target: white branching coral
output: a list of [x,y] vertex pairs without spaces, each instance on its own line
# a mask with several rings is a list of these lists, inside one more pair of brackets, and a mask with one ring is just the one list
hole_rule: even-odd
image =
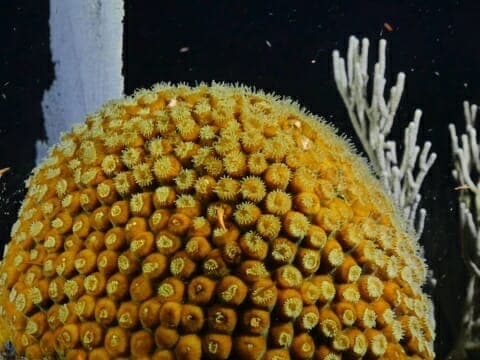
[[465,100],[464,105],[464,114],[466,126],[466,132],[458,136],[455,125],[450,124],[449,128],[452,144],[452,151],[455,169],[451,172],[459,186],[455,189],[459,190],[459,203],[460,223],[462,231],[462,255],[470,274],[467,287],[460,335],[457,338],[456,345],[451,354],[455,356],[466,356],[466,350],[480,347],[480,339],[477,334],[480,329],[480,307],[478,301],[478,297],[480,293],[480,149],[477,135],[476,122],[478,105],[471,105]]
[[372,166],[379,176],[387,191],[393,198],[403,215],[409,230],[416,233],[417,239],[421,237],[423,230],[426,213],[425,209],[418,209],[421,198],[420,190],[423,180],[436,159],[436,154],[431,152],[431,144],[428,140],[422,147],[416,144],[418,131],[422,112],[418,109],[414,112],[414,117],[405,130],[404,137],[404,149],[401,159],[397,156],[397,145],[395,141],[388,139],[404,88],[405,74],[401,72],[397,75],[397,82],[390,90],[390,95],[387,101],[384,96],[386,81],[385,77],[386,59],[386,40],[380,40],[378,61],[374,66],[373,82],[370,102],[368,98],[368,59],[369,39],[363,39],[361,45],[356,37],[350,36],[346,62],[336,49],[333,53],[333,65],[335,82],[348,111],[350,119]]

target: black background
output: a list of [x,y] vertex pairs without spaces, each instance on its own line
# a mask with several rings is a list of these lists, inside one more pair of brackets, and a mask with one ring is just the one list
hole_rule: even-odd
[[[443,359],[458,331],[467,273],[460,257],[457,207],[455,185],[450,176],[452,165],[447,123],[463,124],[463,99],[480,103],[480,43],[477,39],[480,9],[477,1],[353,1],[126,1],[124,56],[125,93],[130,93],[137,88],[149,86],[160,81],[183,82],[212,81],[239,82],[291,97],[314,113],[322,115],[352,138],[354,134],[333,80],[331,51],[338,48],[345,55],[350,34],[371,39],[370,66],[375,59],[378,41],[382,36],[388,40],[387,57],[387,78],[390,88],[400,70],[407,74],[406,88],[391,137],[399,139],[417,107],[424,111],[419,138],[421,142],[430,140],[439,156],[423,187],[423,206],[429,211],[422,240],[428,262],[438,282],[435,288],[429,289],[436,304],[437,333],[436,350],[439,359]],[[48,1],[1,1],[0,9],[0,167],[12,167],[0,181],[0,245],[6,242],[23,193],[23,184],[34,164],[34,141],[44,138],[40,100],[53,79],[53,65],[50,59],[48,17],[49,13]],[[394,30],[389,32],[384,26],[386,21]]]

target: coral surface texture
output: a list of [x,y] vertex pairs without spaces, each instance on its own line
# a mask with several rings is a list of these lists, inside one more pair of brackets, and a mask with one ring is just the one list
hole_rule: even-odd
[[121,100],[110,102],[62,137],[27,181],[28,191],[11,234],[11,240],[0,266],[0,341],[11,341],[17,353],[31,359],[322,359],[432,359],[434,333],[430,300],[421,290],[427,271],[413,236],[406,231],[400,216],[363,160],[352,149],[325,121],[309,114],[291,100],[243,87],[215,84],[194,86],[161,84]]

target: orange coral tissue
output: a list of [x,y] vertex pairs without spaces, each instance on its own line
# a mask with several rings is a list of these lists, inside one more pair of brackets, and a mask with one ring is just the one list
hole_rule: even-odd
[[391,201],[363,162],[327,122],[302,110],[294,101],[247,88],[214,83],[195,87],[160,84],[124,99],[110,102],[62,137],[27,181],[28,190],[0,267],[0,341],[11,341],[17,354],[47,359],[75,358],[115,359],[121,357],[163,359],[336,359],[345,358],[394,359],[434,359],[432,305],[422,290],[426,271],[413,236],[407,232]]

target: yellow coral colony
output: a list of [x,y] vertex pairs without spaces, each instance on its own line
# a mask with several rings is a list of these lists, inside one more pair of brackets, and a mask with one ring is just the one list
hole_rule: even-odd
[[113,359],[121,357],[163,359],[362,359],[431,359],[433,338],[430,303],[421,289],[426,269],[411,235],[405,232],[392,204],[362,161],[327,123],[303,111],[292,101],[242,87],[215,84],[195,87],[162,85],[135,93],[132,97],[109,103],[63,137],[28,181],[28,192],[11,233],[11,240],[0,268],[1,341],[11,340],[17,352],[31,359],[64,357],[68,358]]

